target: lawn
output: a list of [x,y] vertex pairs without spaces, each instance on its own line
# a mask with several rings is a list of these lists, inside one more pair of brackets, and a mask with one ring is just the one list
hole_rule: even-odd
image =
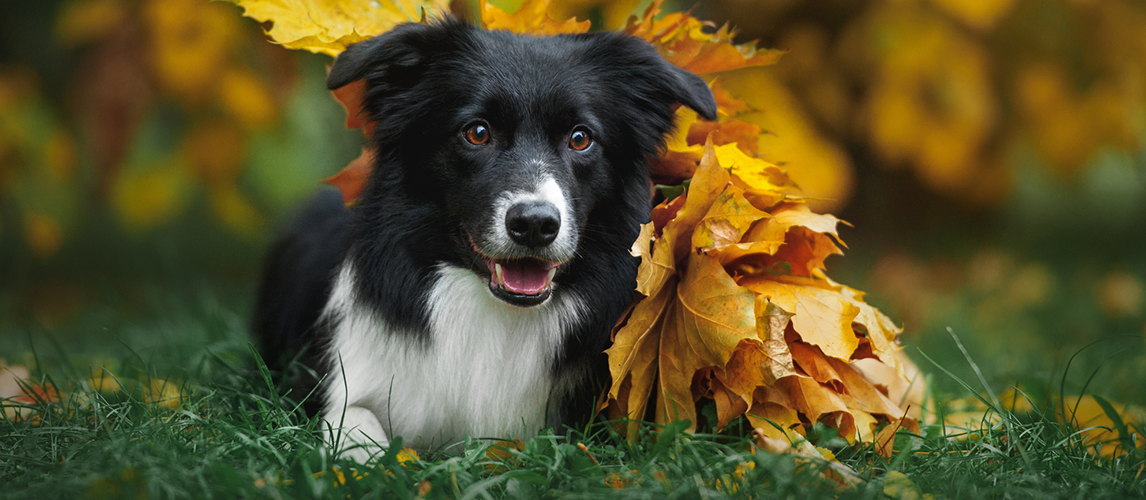
[[[820,424],[808,438],[859,475],[859,483],[847,489],[831,479],[827,462],[757,450],[745,426],[734,422],[725,433],[682,434],[680,422],[663,429],[646,428],[631,443],[600,421],[582,429],[555,429],[517,447],[491,437],[469,439],[462,456],[408,456],[396,444],[371,467],[338,458],[327,445],[332,439],[298,409],[298,396],[275,388],[254,352],[246,325],[254,281],[168,270],[163,285],[104,286],[72,307],[65,320],[52,323],[50,308],[31,299],[49,292],[28,284],[27,293],[5,293],[1,354],[9,364],[30,367],[35,380],[59,390],[18,404],[24,417],[0,420],[0,496],[15,498],[204,498],[208,497],[337,498],[381,497],[470,498],[602,497],[671,498],[917,498],[926,493],[938,498],[1146,497],[1141,423],[1102,420],[1108,429],[1104,450],[1119,445],[1134,451],[1114,457],[1095,456],[1088,433],[1062,423],[1059,391],[1066,395],[1102,393],[1100,406],[1124,393],[1124,360],[1140,359],[1141,339],[1106,338],[1088,349],[1066,353],[1061,360],[1036,359],[983,349],[991,335],[958,332],[968,351],[966,357],[946,330],[909,334],[906,350],[929,376],[936,423],[923,426],[920,436],[901,431],[889,458],[863,443],[850,444]],[[972,432],[942,425],[944,415],[972,408]],[[967,314],[985,298],[967,293],[954,307]],[[1026,369],[1019,393],[998,380]],[[981,410],[994,397],[1001,399],[993,412]],[[54,289],[60,297],[86,293]]]

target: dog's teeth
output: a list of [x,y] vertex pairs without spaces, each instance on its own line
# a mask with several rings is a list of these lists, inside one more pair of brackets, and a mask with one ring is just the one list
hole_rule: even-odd
[[549,269],[546,283],[547,285],[551,283],[557,271],[556,267]]
[[503,267],[499,264],[495,263],[495,272],[497,281],[499,285],[505,285],[503,274]]

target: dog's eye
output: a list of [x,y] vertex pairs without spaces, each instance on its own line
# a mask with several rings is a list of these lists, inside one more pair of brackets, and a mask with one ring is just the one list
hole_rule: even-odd
[[472,144],[477,145],[483,145],[489,142],[490,138],[490,133],[487,125],[481,121],[468,125],[463,132],[465,139]]
[[574,129],[569,138],[569,147],[574,150],[579,151],[585,151],[592,143],[592,136],[588,129],[583,127],[579,127]]

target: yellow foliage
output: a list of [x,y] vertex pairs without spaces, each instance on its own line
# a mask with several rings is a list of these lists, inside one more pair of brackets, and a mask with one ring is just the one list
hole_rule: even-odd
[[810,118],[792,94],[770,74],[771,70],[762,68],[737,72],[723,76],[721,82],[725,88],[744,99],[756,111],[738,117],[757,125],[764,131],[759,137],[759,148],[762,158],[782,167],[800,189],[800,193],[808,197],[809,206],[819,211],[832,211],[845,205],[854,187],[854,170],[850,158],[839,146],[824,138],[812,124]]
[[235,0],[244,10],[244,14],[261,22],[274,22],[267,33],[275,42],[289,48],[324,54],[334,57],[348,46],[384,32],[396,24],[421,20],[426,14],[444,11],[449,3],[444,0],[389,0],[385,1],[367,0]]
[[216,80],[227,62],[238,36],[238,24],[229,7],[219,3],[204,3],[198,0],[148,0],[143,9],[144,23],[149,30],[151,54],[151,64],[158,82],[166,89],[187,102],[200,103],[212,95]]
[[210,191],[210,201],[212,209],[222,222],[230,229],[241,235],[251,237],[259,235],[264,230],[265,220],[261,214],[238,190],[233,184],[218,186]]
[[990,29],[1015,6],[1017,0],[929,0],[933,4],[959,19],[969,26],[981,30]]
[[122,221],[131,229],[146,229],[162,223],[181,211],[189,199],[193,182],[189,174],[191,170],[185,159],[175,159],[164,163],[139,166],[129,169],[117,178],[111,197],[112,204]]
[[46,257],[52,255],[58,250],[63,239],[62,229],[58,221],[46,215],[31,211],[27,211],[24,218],[24,236],[29,246],[37,256]]
[[220,101],[236,121],[248,127],[255,128],[265,127],[274,123],[278,117],[277,105],[269,89],[250,69],[243,67],[231,67],[219,77]]
[[578,14],[595,9],[599,9],[603,20],[603,26],[607,29],[615,29],[623,26],[626,21],[635,11],[642,2],[638,0],[564,0],[553,5],[549,13],[555,19],[566,19],[571,18]]
[[[1085,445],[1092,454],[1107,458],[1118,457],[1128,452],[1120,437],[1130,438],[1130,436],[1120,436],[1118,428],[1111,417],[1094,396],[1087,395],[1080,397],[1066,397],[1064,404],[1069,422],[1082,431]],[[1141,429],[1146,422],[1146,410],[1114,402],[1109,402],[1111,408],[1118,416],[1130,432],[1133,424]],[[1140,434],[1132,445],[1140,450],[1146,450],[1146,442]]]
[[93,41],[103,38],[111,34],[121,23],[128,14],[126,6],[121,0],[72,0],[63,6],[59,17],[56,21],[55,30],[57,39],[65,46],[70,46]]
[[196,125],[184,138],[183,153],[189,161],[193,172],[207,185],[216,188],[228,185],[233,185],[239,173],[245,153],[245,137],[234,124],[226,122],[210,122]]
[[983,149],[994,130],[998,114],[989,71],[989,59],[984,49],[974,40],[962,34],[933,13],[914,7],[887,7],[873,11],[859,29],[857,43],[869,52],[868,56],[876,67],[866,99],[862,125],[878,153],[891,165],[912,164],[927,185],[941,192],[956,195],[973,188],[984,169]]

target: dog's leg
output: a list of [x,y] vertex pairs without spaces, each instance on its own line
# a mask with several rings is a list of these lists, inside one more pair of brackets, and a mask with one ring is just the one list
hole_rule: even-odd
[[[341,456],[351,458],[365,464],[373,456],[384,450],[389,444],[388,437],[382,427],[381,423],[373,412],[364,407],[356,406],[348,406],[342,418],[341,438],[338,444]],[[337,425],[338,421],[327,420],[327,424],[331,426]]]

